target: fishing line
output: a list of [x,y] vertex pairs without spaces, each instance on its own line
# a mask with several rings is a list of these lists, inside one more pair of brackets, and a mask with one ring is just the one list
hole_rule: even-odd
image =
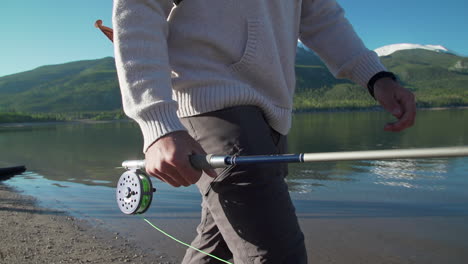
[[[156,190],[153,186],[150,177],[146,174],[144,170],[136,166],[123,173],[117,183],[116,196],[117,203],[121,211],[126,214],[143,214],[149,207],[152,200],[153,194]],[[141,216],[141,218],[155,229],[167,237],[183,245],[215,259],[228,264],[232,264],[232,263],[194,247],[172,236],[155,225],[145,218]],[[224,168],[217,177],[213,178],[213,183],[219,178],[230,172],[236,165],[232,165]]]
[[[337,161],[366,160],[396,159],[409,158],[463,157],[468,155],[468,147],[437,148],[417,149],[405,149],[362,151],[335,152],[321,153],[310,153],[254,156],[224,156],[222,155],[190,156],[192,164],[195,168],[204,169],[224,168],[218,176],[213,179],[212,183],[216,183],[223,176],[228,173],[237,165],[259,164],[272,163],[291,163]],[[154,193],[157,190],[153,188],[151,180],[144,170],[145,166],[145,160],[137,161],[124,161],[121,166],[129,170],[122,174],[117,184],[116,197],[119,208],[124,214],[142,214],[149,208]],[[162,230],[153,224],[148,220],[142,217],[142,219],[162,234],[183,245],[225,263],[233,264],[227,261],[196,248],[175,238]]]
[[173,240],[183,245],[199,252],[206,255],[211,257],[222,262],[229,264],[234,264],[230,262],[213,255],[197,248],[190,245],[170,235],[161,229],[142,216],[141,217],[142,219],[155,229],[164,235]]

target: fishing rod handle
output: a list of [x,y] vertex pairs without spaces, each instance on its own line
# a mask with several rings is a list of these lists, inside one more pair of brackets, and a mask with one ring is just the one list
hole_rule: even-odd
[[127,160],[122,162],[122,167],[128,170],[144,170],[145,168],[145,160]]
[[[227,156],[223,156],[210,154],[208,155],[193,155],[189,156],[190,161],[193,167],[200,170],[219,168],[223,168],[227,166],[226,161]],[[145,160],[127,160],[122,163],[122,167],[128,170],[145,170]]]
[[209,154],[207,155],[193,155],[189,156],[190,161],[193,167],[200,170],[219,168],[223,168],[228,166],[227,162],[226,161],[229,156],[217,155]]

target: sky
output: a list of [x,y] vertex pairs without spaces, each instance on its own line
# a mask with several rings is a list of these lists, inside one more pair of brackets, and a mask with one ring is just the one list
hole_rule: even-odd
[[[103,19],[104,25],[111,26],[112,0],[1,0],[0,7],[0,77],[19,72],[30,70],[40,66],[113,56],[113,48],[111,42],[94,27],[94,22],[98,19]],[[407,43],[441,45],[462,55],[468,56],[468,0],[461,0],[338,0],[345,10],[348,18],[368,48],[373,49],[386,45],[400,43]]]

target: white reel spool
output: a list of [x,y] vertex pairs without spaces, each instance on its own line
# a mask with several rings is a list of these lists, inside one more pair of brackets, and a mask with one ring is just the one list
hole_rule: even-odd
[[122,174],[117,184],[116,195],[116,199],[119,209],[125,214],[143,214],[148,209],[152,201],[153,193],[157,190],[153,188],[152,183],[150,179],[142,170],[137,169],[127,171]]

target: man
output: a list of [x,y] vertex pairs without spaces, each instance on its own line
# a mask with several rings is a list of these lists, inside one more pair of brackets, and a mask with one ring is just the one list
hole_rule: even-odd
[[[292,100],[295,86],[294,62],[298,38],[317,53],[336,77],[349,79],[369,89],[375,98],[399,120],[385,126],[387,131],[400,131],[412,125],[415,117],[414,95],[397,83],[393,75],[387,72],[375,53],[366,48],[344,16],[343,9],[333,0],[273,0],[263,1],[241,0],[185,0],[176,7],[170,0],[115,0],[113,17],[116,65],[126,114],[138,122],[143,133],[147,172],[172,186],[188,186],[196,183],[202,195],[202,217],[193,246],[225,259],[233,258],[235,263],[307,263],[304,241],[284,179],[287,173],[285,165],[240,166],[222,171],[199,171],[190,166],[189,155],[210,153],[217,154],[277,154],[286,152],[286,135],[291,125]],[[182,263],[220,263],[211,258],[189,248]]]

